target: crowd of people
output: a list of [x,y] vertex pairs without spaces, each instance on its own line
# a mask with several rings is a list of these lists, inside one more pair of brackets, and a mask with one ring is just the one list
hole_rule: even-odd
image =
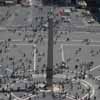
[[[16,91],[23,91],[27,92],[31,91],[33,95],[37,95],[35,99],[41,99],[41,97],[39,95],[41,88],[42,87],[37,88],[38,84],[43,83],[45,86],[46,82],[44,81],[42,81],[38,79],[37,79],[36,83],[32,78],[32,76],[34,72],[33,67],[34,62],[33,61],[34,55],[34,51],[36,48],[37,61],[36,59],[37,63],[43,62],[41,61],[44,59],[45,59],[47,53],[44,51],[42,51],[38,48],[42,45],[44,45],[47,43],[48,33],[48,15],[45,21],[45,17],[41,16],[37,16],[39,17],[35,17],[36,25],[33,25],[33,22],[30,26],[30,28],[26,26],[22,27],[22,26],[15,28],[11,28],[13,29],[8,28],[7,31],[12,32],[14,36],[18,35],[19,38],[22,37],[21,41],[17,41],[13,41],[13,38],[9,37],[8,38],[7,40],[1,41],[0,42],[0,69],[2,77],[1,76],[0,83],[1,88],[0,91],[4,93],[6,93],[5,92],[9,94],[9,99],[7,100],[12,100],[12,97],[11,92],[15,90],[12,89],[8,90],[9,87],[11,87],[7,85],[7,88],[2,88],[2,84],[6,84],[12,82],[11,84],[17,82],[17,79],[22,80],[26,79],[29,81],[33,81],[33,85],[32,83],[28,88],[28,84],[25,84],[25,86],[24,90],[22,90],[18,87]],[[65,72],[73,74],[73,79],[77,80],[78,79],[85,79],[88,71],[93,67],[93,66],[95,62],[94,61],[78,63],[80,62],[80,58],[77,58],[76,60],[78,64],[75,65],[73,69],[74,70],[70,70],[70,66],[67,65],[72,59],[70,56],[65,62],[63,61],[60,62],[55,64],[53,68],[53,75],[62,74]],[[67,84],[70,89],[62,92],[57,95],[52,91],[51,94],[53,99],[58,98],[62,100],[67,99],[66,96],[67,95],[69,96],[74,94],[73,93],[72,91],[75,91],[75,94],[73,98],[74,99],[78,100],[80,97],[81,99],[80,94],[85,94],[85,92],[87,93],[91,93],[91,89],[90,87],[87,89],[85,91],[84,87],[83,89],[80,83],[76,83],[78,84],[77,91],[74,90],[74,86],[75,87],[71,79],[68,79],[68,77],[66,74],[66,78],[64,81],[60,81],[59,83],[54,82],[53,84],[59,84],[63,86],[64,88],[65,90],[66,86],[63,85],[66,85]],[[27,52],[24,51],[19,53],[20,57],[16,59],[15,55],[9,55],[9,54],[11,51],[11,49],[14,50],[18,48],[19,46],[15,43],[19,43],[20,44],[21,42],[24,43],[37,45],[36,47],[33,45],[31,45],[31,48],[30,53],[31,57],[29,57],[27,56]],[[54,33],[54,43],[53,45],[55,46],[60,43],[59,41],[62,36],[64,35],[66,38],[66,40],[62,42],[66,43],[69,43],[71,40],[72,39],[68,36],[66,35],[71,34],[70,30],[65,32],[59,32],[59,35],[57,30],[55,30]],[[45,74],[46,72],[46,66],[47,68],[46,62],[41,65],[40,67],[39,63],[36,67],[35,74]],[[59,28],[59,26],[58,26],[63,20],[64,19],[60,18],[58,14],[54,17],[58,19],[55,19],[54,22],[54,27]],[[96,57],[100,53],[100,49],[96,51],[91,49],[90,54],[92,57]],[[91,40],[87,39],[85,39],[81,42],[86,45],[90,45],[91,44]],[[82,51],[82,50],[81,46],[74,51],[76,56]],[[94,76],[90,73],[88,73],[89,78],[93,80],[95,79],[96,80]],[[43,99],[44,98],[48,95],[46,92],[43,92],[42,95]],[[83,99],[86,100],[91,100],[90,95],[89,96]],[[43,8],[37,6],[38,10],[40,10],[42,13]],[[19,28],[21,31],[21,29],[25,31],[19,32]],[[96,96],[94,96],[93,100],[96,100]],[[8,69],[10,73],[9,75],[8,73]],[[81,90],[82,91],[78,93],[79,90]],[[29,98],[29,100],[32,100],[32,98]],[[79,69],[80,69],[80,71],[76,71]]]

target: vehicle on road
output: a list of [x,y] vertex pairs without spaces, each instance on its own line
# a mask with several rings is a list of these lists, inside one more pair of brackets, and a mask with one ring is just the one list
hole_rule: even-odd
[[25,7],[28,7],[32,6],[32,0],[21,0],[20,4]]
[[0,6],[1,4],[4,5],[13,4],[17,4],[17,0],[0,0]]
[[88,23],[91,24],[95,22],[95,20],[91,18],[92,19],[88,20]]

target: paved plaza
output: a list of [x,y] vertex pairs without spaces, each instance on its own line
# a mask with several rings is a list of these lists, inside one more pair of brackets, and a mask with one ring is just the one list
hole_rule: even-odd
[[[87,20],[90,20],[85,16],[83,16],[82,12],[87,10],[82,9],[76,9],[75,11],[71,11],[70,15],[62,15],[61,11],[65,9],[71,9],[74,7],[57,7],[43,6],[40,0],[32,0],[32,6],[28,7],[25,7],[18,4],[9,6],[0,6],[0,100],[100,100],[100,24],[96,21],[90,25]],[[48,90],[50,89],[45,88],[46,80],[47,56],[48,44],[48,16],[50,16],[50,10],[53,10],[54,31],[53,56],[53,90]]]

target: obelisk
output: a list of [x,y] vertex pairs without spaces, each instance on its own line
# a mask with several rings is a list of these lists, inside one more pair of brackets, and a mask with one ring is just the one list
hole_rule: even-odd
[[52,87],[53,73],[53,19],[54,18],[50,17],[48,19],[48,50],[47,59],[47,63],[46,76],[47,85],[48,87]]

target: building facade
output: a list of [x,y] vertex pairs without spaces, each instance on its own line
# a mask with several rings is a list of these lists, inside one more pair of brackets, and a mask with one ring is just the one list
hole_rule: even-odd
[[88,6],[95,7],[100,7],[100,0],[86,0],[86,1],[88,5]]
[[79,0],[42,0],[44,4],[50,5],[51,3],[51,5],[53,4],[56,5],[54,4],[63,5],[76,5],[77,4]]

